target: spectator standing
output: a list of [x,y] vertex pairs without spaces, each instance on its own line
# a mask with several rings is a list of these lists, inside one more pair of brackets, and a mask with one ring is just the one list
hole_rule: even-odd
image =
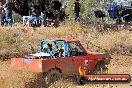
[[33,27],[37,26],[37,14],[34,6],[36,6],[32,3],[31,7],[30,8],[30,25]]
[[64,7],[63,7],[60,12],[60,21],[64,21],[65,19],[65,11]]
[[12,18],[12,5],[11,0],[6,0],[6,3],[4,4],[4,8],[6,8],[6,12],[5,10],[6,15],[6,19],[7,25],[9,22],[12,26],[13,19]]
[[0,14],[1,14],[3,7],[3,5],[1,1],[0,3]]
[[53,0],[52,3],[53,7],[53,11],[55,19],[55,25],[58,26],[59,24],[60,12],[60,10],[62,6],[61,2],[58,0]]
[[46,11],[45,4],[45,0],[39,0],[40,7],[41,11],[42,21],[42,26],[43,24],[45,28],[46,26]]
[[75,0],[74,5],[74,11],[75,17],[75,21],[80,21],[80,8],[81,6],[79,0]]
[[0,22],[3,20],[1,19],[2,17],[1,18],[2,14],[3,6],[1,2],[0,3]]
[[2,8],[1,15],[0,20],[1,18],[1,25],[3,26],[5,24],[6,20],[6,14],[4,8]]
[[34,7],[34,4],[32,4],[30,8],[30,14],[32,17],[36,16],[36,11]]

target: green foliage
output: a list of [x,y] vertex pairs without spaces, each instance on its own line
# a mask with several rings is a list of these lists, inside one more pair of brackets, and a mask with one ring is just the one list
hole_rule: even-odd
[[[81,6],[81,19],[83,20],[92,21],[96,20],[94,16],[94,13],[93,12],[95,8],[98,8],[103,10],[107,10],[107,9],[109,5],[112,1],[113,0],[107,0],[107,2],[102,2],[102,3],[98,1],[100,0],[80,0]],[[73,4],[74,0],[67,0],[67,4],[66,13],[69,14],[70,14],[70,19],[74,17],[74,13]]]
[[17,13],[13,11],[13,17],[14,23],[19,22],[21,22],[22,21],[22,17]]

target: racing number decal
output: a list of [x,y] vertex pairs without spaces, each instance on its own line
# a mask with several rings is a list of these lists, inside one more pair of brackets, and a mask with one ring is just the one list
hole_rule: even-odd
[[32,62],[28,59],[23,59],[22,62],[26,64],[30,64]]

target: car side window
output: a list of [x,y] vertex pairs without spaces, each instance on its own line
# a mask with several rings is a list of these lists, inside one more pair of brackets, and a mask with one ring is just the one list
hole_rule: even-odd
[[80,45],[80,43],[76,42],[73,42],[69,43],[69,48],[70,56],[82,56],[86,55],[86,54]]
[[41,42],[40,48],[40,52],[42,52],[47,53],[51,55],[51,57],[56,58],[65,57],[64,46],[64,45],[63,41],[47,41],[45,42]]

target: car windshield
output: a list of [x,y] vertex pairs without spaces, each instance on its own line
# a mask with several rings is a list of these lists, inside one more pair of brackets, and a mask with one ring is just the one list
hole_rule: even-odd
[[76,42],[72,42],[70,43],[69,44],[69,48],[70,56],[82,56],[86,55],[85,51],[83,49],[80,45],[80,43]]

